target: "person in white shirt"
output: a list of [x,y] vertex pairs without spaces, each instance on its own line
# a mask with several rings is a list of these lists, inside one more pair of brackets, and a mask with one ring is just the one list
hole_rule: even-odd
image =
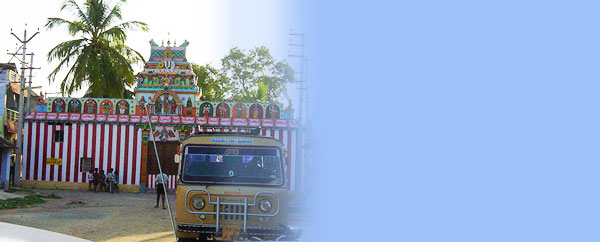
[[114,170],[112,177],[111,183],[112,190],[110,191],[116,192],[118,195],[119,191],[119,186],[118,188],[119,178],[118,171],[116,170]]
[[111,169],[110,167],[108,174],[106,176],[106,182],[108,186],[108,191],[112,193],[113,191],[113,182],[115,178],[112,167]]
[[94,168],[90,168],[90,169],[87,175],[87,180],[89,185],[88,186],[89,191],[92,191],[93,187],[94,175]]
[[162,197],[162,208],[165,209],[166,209],[165,204],[165,187],[167,187],[168,183],[168,179],[167,175],[161,173],[157,175],[156,180],[156,190],[157,194],[156,205],[153,207],[157,208],[158,207],[160,198]]

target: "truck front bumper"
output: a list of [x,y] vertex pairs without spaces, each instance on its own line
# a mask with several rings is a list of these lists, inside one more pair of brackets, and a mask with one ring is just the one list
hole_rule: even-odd
[[[298,229],[294,229],[284,226],[279,227],[247,227],[246,232],[241,232],[240,236],[247,238],[252,238],[269,239],[276,240],[279,238],[286,238],[286,240],[295,240],[299,238],[303,230]],[[207,225],[191,224],[177,223],[177,231],[184,233],[194,233],[199,235],[197,236],[207,236],[220,237],[221,233],[216,231],[223,231],[221,229],[217,230],[214,225]]]

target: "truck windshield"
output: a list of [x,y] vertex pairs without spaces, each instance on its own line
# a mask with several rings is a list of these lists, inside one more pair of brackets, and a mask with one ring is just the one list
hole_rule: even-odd
[[281,159],[280,150],[276,148],[250,147],[223,147],[201,146],[188,146],[185,151],[185,155],[182,168],[182,178],[184,182],[215,183],[238,184],[251,184],[282,185]]

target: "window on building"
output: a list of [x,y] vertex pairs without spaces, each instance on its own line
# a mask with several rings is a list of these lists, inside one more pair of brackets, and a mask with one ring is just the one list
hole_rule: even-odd
[[59,130],[55,130],[54,133],[54,142],[62,143],[63,142],[64,132],[65,131]]
[[80,160],[80,171],[83,172],[89,172],[92,167],[92,162],[91,158],[87,157],[81,157]]

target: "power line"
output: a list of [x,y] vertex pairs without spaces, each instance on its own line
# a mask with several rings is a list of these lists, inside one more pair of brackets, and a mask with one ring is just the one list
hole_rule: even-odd
[[[307,190],[306,185],[306,158],[305,160],[306,151],[304,145],[305,135],[307,135],[307,131],[305,128],[303,115],[305,99],[305,92],[308,93],[308,89],[305,85],[306,81],[306,57],[304,53],[305,49],[305,35],[301,33],[296,33],[290,32],[290,47],[300,47],[300,54],[293,54],[291,53],[287,56],[300,59],[300,71],[295,73],[299,74],[299,76],[295,82],[298,83],[299,96],[298,115],[298,126],[296,138],[296,167],[294,167],[295,173],[295,177],[296,191],[300,192],[304,192]],[[292,42],[292,38],[296,39],[300,38],[300,43],[296,43]],[[307,105],[306,109],[308,109]]]
[[[27,24],[25,24],[24,34],[23,35],[23,40],[13,33],[12,28],[10,34],[14,36],[22,45],[22,58],[20,59],[16,56],[20,53],[10,53],[16,58],[20,60],[21,64],[21,68],[20,89],[18,119],[17,142],[17,156],[15,160],[15,170],[20,172],[22,161],[22,143],[23,121],[24,114],[23,112],[24,100],[25,78],[25,70],[33,67],[27,67],[26,59],[27,51],[27,43],[31,41],[33,37],[40,33],[38,27],[38,31],[28,38],[27,33]],[[15,178],[15,185],[19,185],[21,177],[21,173],[16,171]],[[33,54],[30,55],[33,57]]]

